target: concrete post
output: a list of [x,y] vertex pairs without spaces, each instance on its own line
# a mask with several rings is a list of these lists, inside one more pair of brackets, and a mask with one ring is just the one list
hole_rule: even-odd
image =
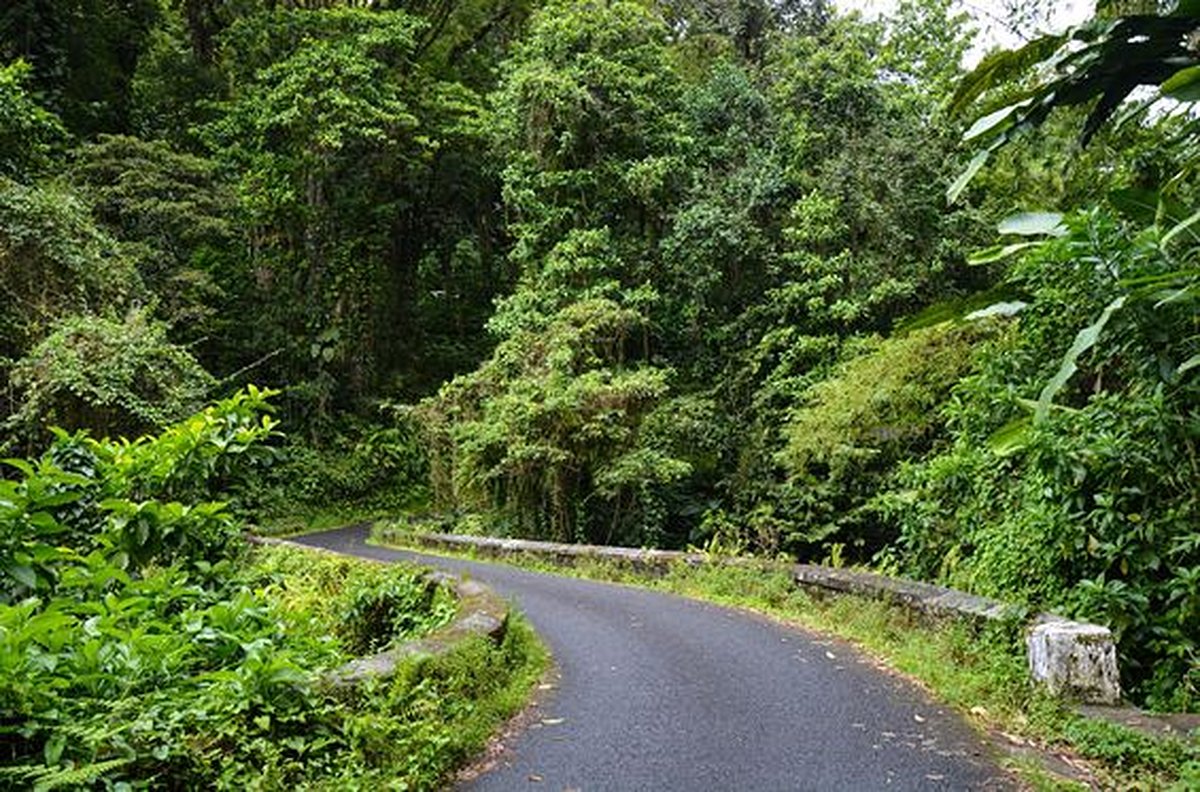
[[1063,620],[1049,620],[1036,625],[1030,631],[1027,638],[1028,657],[1031,676],[1036,683],[1044,684],[1050,693],[1075,699],[1088,704],[1117,705],[1121,697],[1116,650],[1111,632],[1106,627]]

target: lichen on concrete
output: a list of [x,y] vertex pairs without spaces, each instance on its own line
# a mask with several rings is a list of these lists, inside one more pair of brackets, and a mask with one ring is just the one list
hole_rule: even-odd
[[1118,704],[1121,696],[1115,645],[1110,631],[1102,626],[1063,620],[1046,620],[1030,629],[1027,638],[1028,659],[1031,678],[1053,694],[1091,704]]

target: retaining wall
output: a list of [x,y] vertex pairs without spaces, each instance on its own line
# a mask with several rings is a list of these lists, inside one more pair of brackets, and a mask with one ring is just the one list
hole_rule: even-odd
[[[804,564],[788,564],[736,557],[725,558],[687,552],[560,543],[434,533],[397,533],[408,543],[436,549],[473,552],[493,557],[528,555],[568,566],[584,559],[617,563],[642,572],[663,573],[673,564],[701,565],[714,562],[788,572],[797,586],[812,592],[861,596],[888,601],[933,617],[978,620],[1026,619],[1024,608],[932,584],[889,577],[877,573]],[[1074,621],[1045,612],[1029,619],[1026,645],[1031,678],[1056,694],[1088,704],[1116,705],[1121,699],[1115,643],[1108,627]]]
[[[482,637],[499,644],[503,639],[507,626],[509,612],[507,604],[486,586],[442,572],[432,571],[427,574],[427,579],[450,588],[458,600],[457,614],[450,623],[424,637],[405,642],[379,653],[355,659],[332,671],[326,676],[325,681],[336,687],[350,687],[369,679],[381,679],[391,677],[404,659],[419,655],[439,656],[450,652],[463,641],[476,637]],[[252,536],[248,540],[255,544],[285,546],[312,553],[324,553],[340,557],[344,556],[332,551],[282,539]]]

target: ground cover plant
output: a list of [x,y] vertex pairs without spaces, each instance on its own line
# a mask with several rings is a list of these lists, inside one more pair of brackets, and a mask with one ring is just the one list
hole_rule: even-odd
[[0,615],[0,778],[5,786],[41,789],[194,787],[279,789],[300,786],[430,788],[485,740],[492,727],[519,706],[543,659],[529,629],[518,618],[501,645],[470,641],[440,659],[415,658],[393,678],[348,691],[335,688],[325,675],[350,660],[435,629],[453,617],[457,601],[418,568],[367,563],[283,548],[249,548],[231,508],[215,499],[238,479],[241,464],[260,453],[276,425],[267,413],[269,393],[250,388],[153,437],[117,442],[63,432],[39,460],[5,462],[17,475],[0,481],[0,528],[3,539]]

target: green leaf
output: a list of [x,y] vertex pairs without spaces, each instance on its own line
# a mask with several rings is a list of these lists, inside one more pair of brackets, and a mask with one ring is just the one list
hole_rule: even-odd
[[984,116],[975,121],[962,137],[963,141],[970,141],[991,131],[1005,122],[1019,109],[1027,105],[1029,101],[1025,100],[1005,107]]
[[50,495],[39,497],[33,502],[39,507],[46,508],[51,508],[75,502],[79,500],[83,497],[84,493],[77,491],[66,491],[57,493]]
[[64,749],[66,741],[66,735],[62,732],[55,732],[46,743],[44,747],[44,757],[46,765],[53,767],[58,765]]
[[1028,435],[1031,425],[1030,416],[1023,416],[1009,422],[989,436],[987,443],[988,448],[998,456],[1007,456],[1024,448],[1027,443]]
[[12,565],[7,568],[7,572],[14,580],[31,589],[36,587],[37,581],[37,576],[33,568],[27,565]]
[[1000,222],[998,226],[999,233],[1026,236],[1061,236],[1068,232],[1062,222],[1063,214],[1052,212],[1024,212],[1009,216]]
[[1156,190],[1150,190],[1132,187],[1111,191],[1107,197],[1113,207],[1124,216],[1147,225],[1153,223],[1158,214],[1160,202],[1160,193]]
[[1109,303],[1095,322],[1080,331],[1064,357],[1058,371],[1044,387],[1038,399],[1034,420],[1043,420],[1048,414],[1054,398],[1076,371],[1078,358],[1096,344],[1102,331],[1111,318],[1125,303],[1126,297],[1122,295]]
[[991,88],[1010,83],[1026,72],[1033,66],[1048,57],[1066,41],[1066,35],[1051,35],[1035,39],[1017,50],[998,51],[984,58],[973,71],[961,80],[947,110],[953,115],[963,112],[969,104]]
[[1192,102],[1200,100],[1200,65],[1181,69],[1161,84],[1160,89],[1163,95],[1183,102]]
[[1176,225],[1166,232],[1161,239],[1161,245],[1165,247],[1177,236],[1186,231],[1198,222],[1200,222],[1200,210]]
[[1009,317],[1014,316],[1028,307],[1028,302],[1014,301],[997,302],[967,314],[964,318],[969,321],[975,321],[995,317]]
[[991,246],[975,252],[968,256],[967,263],[971,265],[982,265],[992,263],[1006,259],[1023,250],[1041,245],[1042,241],[1033,241]]
[[0,463],[19,469],[25,476],[29,477],[34,475],[34,467],[25,460],[14,458],[0,459]]
[[1196,354],[1179,365],[1177,373],[1181,374],[1192,369],[1200,366],[1200,354]]
[[953,204],[978,172],[988,160],[990,152],[985,150],[977,153],[971,160],[966,168],[954,181],[948,189],[946,195],[948,204]]

